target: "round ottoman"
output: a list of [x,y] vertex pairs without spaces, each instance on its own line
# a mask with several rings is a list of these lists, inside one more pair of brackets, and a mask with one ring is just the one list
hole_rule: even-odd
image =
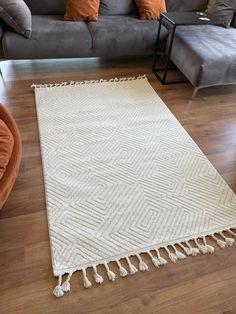
[[2,208],[8,197],[11,191],[16,179],[19,169],[22,153],[22,146],[21,137],[18,128],[14,119],[5,107],[0,103],[0,209]]

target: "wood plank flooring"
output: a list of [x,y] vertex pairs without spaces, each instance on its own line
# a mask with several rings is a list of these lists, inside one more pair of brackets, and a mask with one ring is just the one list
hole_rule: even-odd
[[78,60],[20,61],[2,63],[2,68],[5,80],[0,82],[0,101],[5,104],[17,120],[23,139],[23,157],[19,175],[13,190],[0,215],[0,313],[5,314],[14,313],[35,314],[39,313],[118,314],[176,314],[180,313],[195,314],[236,314],[236,246],[222,250],[217,248],[213,255],[192,257],[176,264],[170,263],[157,271],[150,263],[150,271],[146,273],[139,273],[124,279],[118,278],[113,284],[107,281],[101,286],[94,285],[89,291],[83,288],[81,275],[77,272],[72,279],[72,292],[57,300],[51,293],[56,283],[52,273],[41,160],[34,94],[30,87],[31,83],[47,83],[77,80],[105,79],[124,76],[136,76],[146,73],[151,84],[169,108],[193,138],[234,191],[236,191],[236,85],[201,89],[194,101],[189,100],[193,90],[190,84],[162,86],[151,72],[151,59],[127,59],[102,61],[95,59]]

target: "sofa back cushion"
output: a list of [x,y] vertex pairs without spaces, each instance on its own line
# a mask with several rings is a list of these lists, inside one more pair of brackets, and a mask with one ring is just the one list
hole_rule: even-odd
[[207,8],[208,1],[206,0],[166,0],[167,11],[187,11],[185,12],[194,11],[205,11]]
[[66,10],[66,0],[24,0],[25,2],[28,6],[31,11],[32,14],[42,15],[53,14],[64,15]]
[[138,12],[136,5],[134,0],[100,0],[100,5],[99,14],[104,15],[122,15],[137,14]]

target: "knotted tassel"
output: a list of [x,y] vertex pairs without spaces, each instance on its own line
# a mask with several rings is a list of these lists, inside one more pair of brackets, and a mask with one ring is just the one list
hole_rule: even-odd
[[160,254],[160,253],[158,249],[155,249],[155,250],[157,254],[157,258],[160,266],[162,266],[166,264],[167,264],[167,262]]
[[178,251],[174,245],[172,245],[173,249],[174,249],[175,253],[179,260],[185,259],[186,257],[182,252]]
[[148,265],[144,262],[139,254],[136,254],[137,257],[139,261],[139,270],[143,272],[148,271]]
[[200,254],[200,252],[198,248],[192,248],[192,256],[198,256],[196,255]]
[[206,238],[207,237],[203,237],[203,241],[208,252],[208,253],[212,254],[214,251],[215,250],[214,247],[208,244],[207,245]]
[[86,271],[84,267],[82,270],[83,275],[83,279],[84,287],[87,289],[91,287],[92,287],[92,285],[88,278],[87,277]]
[[70,290],[70,278],[71,280],[72,273],[69,273],[66,280],[62,285],[62,288],[64,292],[69,292]]
[[234,244],[235,240],[233,238],[225,237],[226,236],[222,233],[224,232],[220,232],[220,234],[224,239],[227,245],[228,246],[232,246]]
[[179,246],[183,249],[187,256],[193,255],[192,254],[191,249],[187,247],[186,247],[180,243],[179,242]]
[[235,241],[234,239],[227,237],[225,239],[227,245],[229,246],[233,246],[233,245]]
[[94,278],[95,282],[99,284],[103,283],[104,280],[102,276],[98,274],[97,269],[95,265],[93,265],[94,274]]
[[212,254],[212,252],[213,254],[215,250],[213,246],[207,244],[206,247],[207,247],[208,253]]
[[62,297],[64,294],[64,292],[62,286],[61,287],[62,281],[62,275],[59,275],[58,278],[58,285],[54,288],[53,292],[54,296],[58,297]]
[[115,273],[110,270],[107,264],[108,263],[104,263],[104,265],[106,269],[108,277],[110,281],[115,281],[116,277]]
[[192,256],[197,256],[195,255],[200,254],[200,252],[198,248],[196,248],[192,247],[190,243],[187,241],[185,242],[188,247],[190,251]]
[[160,264],[158,260],[158,258],[154,257],[150,251],[147,251],[148,256],[149,255],[154,266],[157,268],[161,265]]
[[127,262],[129,267],[130,273],[132,275],[138,272],[137,268],[131,263],[129,257],[126,257]]
[[166,252],[167,252],[170,259],[173,263],[176,263],[178,261],[178,257],[176,256],[177,255],[169,251],[169,250],[166,246],[165,248]]
[[224,248],[228,245],[227,244],[225,241],[219,239],[214,235],[212,235],[212,237],[216,242],[219,247],[223,249]]
[[126,277],[128,274],[127,270],[123,267],[118,259],[117,258],[116,262],[119,268],[119,272],[121,277]]
[[194,240],[194,241],[198,247],[199,251],[203,254],[207,254],[208,252],[208,250],[206,246],[200,243],[199,243],[197,239]]
[[229,228],[228,232],[235,237],[236,237],[236,233],[235,233],[231,230]]
[[225,248],[227,245],[227,243],[221,240],[217,240],[217,244],[221,247],[219,248]]

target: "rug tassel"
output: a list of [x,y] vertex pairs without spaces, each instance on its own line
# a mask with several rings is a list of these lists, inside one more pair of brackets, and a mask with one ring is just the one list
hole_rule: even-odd
[[155,249],[155,250],[157,254],[157,258],[160,266],[162,266],[166,264],[167,264],[167,262],[160,254],[160,253],[158,249]]
[[110,281],[115,281],[116,277],[115,273],[110,270],[107,263],[104,263],[105,268],[107,272],[108,277]]
[[77,82],[77,81],[64,82],[60,83],[48,84],[33,84],[32,83],[31,88],[47,88],[58,87],[67,86],[71,86],[75,85],[75,86],[87,84],[101,83],[106,82],[119,82],[136,80],[145,79],[146,77],[146,75],[145,74],[137,77],[130,77],[112,78],[108,80],[104,79],[96,80],[86,80]]
[[204,244],[208,252],[208,253],[212,254],[215,250],[214,247],[208,244],[207,245],[206,238],[204,235],[203,240]]
[[59,275],[58,278],[58,285],[54,288],[53,292],[54,296],[58,297],[62,297],[64,294],[64,293],[63,289],[61,285],[62,285],[62,275]]
[[199,250],[202,254],[206,254],[209,253],[207,247],[204,245],[200,243],[199,243],[197,239],[194,240],[194,241],[196,244]]
[[176,254],[171,252],[170,251],[168,248],[169,247],[164,247],[170,259],[173,263],[176,263],[178,260],[178,258]]
[[104,280],[102,276],[98,274],[97,269],[95,265],[93,265],[94,274],[94,278],[95,282],[99,284],[103,283]]
[[190,250],[192,256],[198,256],[196,255],[200,254],[200,252],[198,248],[192,247],[190,243],[187,241],[185,242],[188,247]]
[[64,292],[69,292],[70,290],[70,278],[71,280],[72,273],[69,273],[66,280],[62,285],[62,288]]
[[148,269],[148,265],[144,262],[139,254],[136,254],[137,257],[139,261],[139,269],[142,273],[143,272],[150,270]]
[[176,249],[175,245],[172,245],[173,249],[174,249],[175,253],[179,260],[185,259],[186,257],[184,254]]
[[87,274],[85,268],[83,268],[82,271],[83,275],[83,279],[84,287],[87,289],[93,286],[92,285],[92,284],[89,280],[87,276]]
[[132,275],[138,272],[137,268],[132,264],[129,258],[130,257],[126,257],[127,262],[130,270],[130,274]]
[[192,251],[189,247],[185,247],[182,243],[179,243],[179,245],[183,250],[186,254],[188,256],[192,255]]
[[214,235],[212,235],[212,237],[216,242],[219,247],[223,249],[224,248],[228,245],[227,244],[225,241],[219,239]]
[[152,255],[151,251],[147,251],[148,256],[149,255],[154,266],[157,268],[161,265],[160,264],[157,258]]
[[116,262],[119,268],[119,272],[121,277],[126,277],[128,274],[127,270],[123,267],[118,259],[117,258]]
[[220,232],[220,234],[225,241],[227,245],[228,246],[232,246],[234,244],[235,240],[232,238],[227,237],[222,233],[224,232]]
[[236,237],[236,233],[235,233],[231,230],[229,228],[228,232],[235,237]]

